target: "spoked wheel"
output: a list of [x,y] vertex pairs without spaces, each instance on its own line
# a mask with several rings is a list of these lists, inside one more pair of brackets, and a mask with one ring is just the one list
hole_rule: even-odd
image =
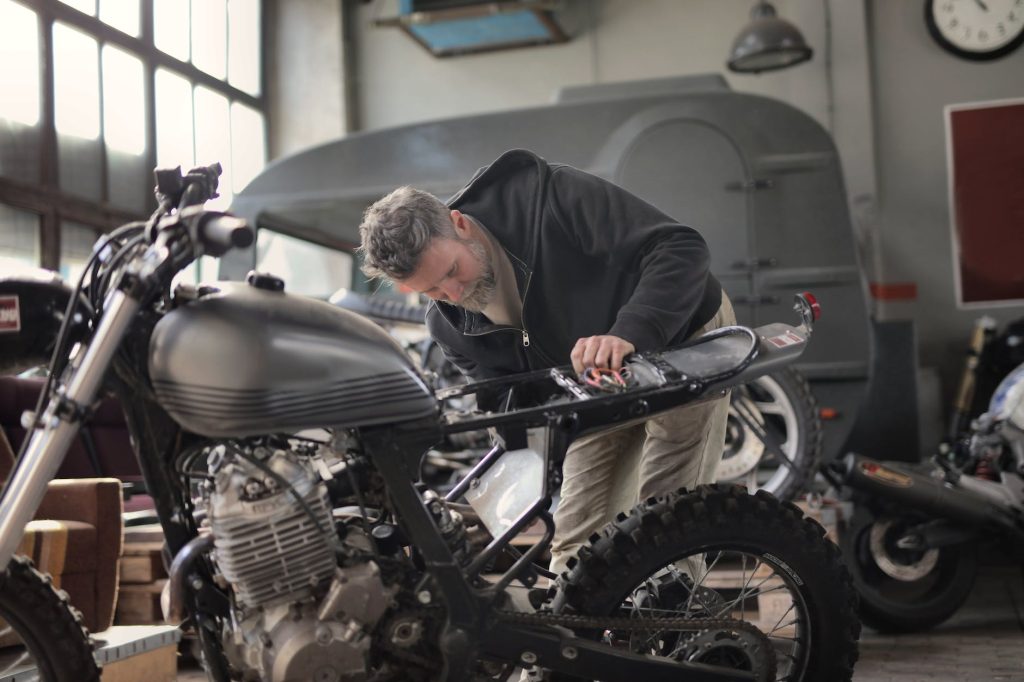
[[858,509],[842,537],[843,550],[860,597],[860,615],[865,624],[884,632],[912,632],[930,628],[946,620],[963,605],[969,595],[977,573],[976,547],[970,543],[927,549],[904,549],[899,542],[909,529],[926,520],[907,517],[887,516],[876,517],[866,509]]
[[30,561],[24,557],[14,556],[4,574],[0,574],[0,616],[3,622],[0,632],[0,678],[46,682],[87,682],[100,680],[100,673],[93,657],[93,649],[78,612],[70,606],[65,593],[55,590],[49,578],[33,568]]
[[753,625],[770,641],[770,652],[757,647],[764,639],[729,627],[682,631],[602,633],[606,641],[683,661],[691,661],[756,672],[772,670],[768,680],[851,680],[860,627],[854,611],[856,597],[837,548],[823,537],[823,528],[802,516],[802,511],[763,492],[751,496],[733,486],[703,486],[694,491],[649,500],[604,529],[579,554],[554,602],[554,610],[593,615],[737,619]]
[[[716,480],[744,485],[750,490],[762,489],[782,499],[794,499],[804,488],[808,479],[817,470],[822,448],[822,426],[816,402],[805,379],[795,369],[787,368],[773,374],[760,377],[732,391],[726,433],[726,443],[722,459],[716,471]],[[772,446],[777,446],[783,456],[779,457]]]

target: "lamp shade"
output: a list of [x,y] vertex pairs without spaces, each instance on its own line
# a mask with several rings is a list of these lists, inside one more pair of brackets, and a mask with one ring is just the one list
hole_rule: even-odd
[[807,45],[800,31],[792,24],[778,17],[775,8],[767,2],[760,2],[751,10],[751,20],[740,32],[733,44],[727,67],[732,71],[740,73],[755,73],[785,68],[809,60],[814,51]]

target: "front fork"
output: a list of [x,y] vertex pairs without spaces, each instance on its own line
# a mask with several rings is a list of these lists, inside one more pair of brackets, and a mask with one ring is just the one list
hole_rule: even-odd
[[139,302],[121,290],[115,290],[109,296],[102,319],[80,363],[69,365],[69,381],[57,387],[52,399],[48,399],[42,415],[35,419],[35,425],[26,436],[29,440],[14,468],[0,497],[0,570],[6,569],[22,538],[24,530],[41,503],[49,482],[54,478],[86,414],[95,401],[105,375],[121,342],[140,306]]

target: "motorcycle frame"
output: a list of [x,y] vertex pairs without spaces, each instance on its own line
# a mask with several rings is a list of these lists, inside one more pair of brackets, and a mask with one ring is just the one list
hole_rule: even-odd
[[[530,561],[550,544],[554,529],[549,513],[551,481],[572,441],[586,433],[642,419],[667,409],[724,396],[728,388],[744,383],[751,374],[768,373],[766,366],[783,362],[777,350],[773,353],[753,330],[742,327],[727,327],[711,333],[684,348],[732,335],[745,335],[751,340],[748,353],[729,370],[704,379],[679,374],[662,386],[596,397],[574,389],[562,369],[556,368],[484,381],[438,392],[440,402],[462,396],[522,390],[560,395],[540,405],[465,418],[451,417],[442,424],[440,436],[495,427],[504,428],[506,440],[525,441],[528,429],[542,429],[545,436],[544,460],[545,481],[540,499],[464,568],[456,562],[414,486],[423,452],[437,437],[424,438],[424,425],[362,431],[363,443],[389,488],[391,499],[409,536],[415,538],[430,577],[448,607],[448,622],[440,643],[446,659],[445,680],[466,680],[472,659],[483,655],[522,665],[536,665],[563,673],[627,682],[634,679],[703,681],[755,679],[753,674],[699,664],[640,656],[566,633],[563,628],[511,624],[488,618],[497,596],[512,580],[525,575],[524,583],[532,584]],[[478,589],[471,583],[483,565],[511,542],[518,533],[539,518],[545,524],[545,535],[495,583]],[[445,497],[454,501],[502,455],[503,447],[497,446]]]
[[[687,348],[730,335],[746,335],[750,340],[749,351],[729,369],[703,377],[690,377],[665,365],[652,367],[664,381],[656,386],[596,397],[579,390],[558,368],[487,381],[441,392],[438,401],[471,393],[532,388],[563,394],[563,398],[536,406],[462,419],[427,419],[384,427],[359,429],[365,449],[383,479],[398,518],[423,559],[428,573],[417,588],[421,601],[443,600],[448,618],[439,642],[446,663],[441,679],[459,681],[470,678],[473,660],[481,656],[625,682],[635,679],[699,682],[754,679],[755,674],[634,654],[576,636],[554,626],[512,624],[493,617],[496,598],[513,578],[530,571],[530,561],[552,540],[554,524],[544,510],[549,501],[547,481],[540,500],[466,568],[456,561],[415,485],[424,452],[446,434],[495,427],[523,437],[527,428],[546,429],[545,468],[548,480],[573,439],[582,434],[651,415],[676,406],[723,395],[728,388],[746,381],[756,358],[760,375],[798,356],[811,329],[811,304],[801,298],[797,307],[805,322],[801,328],[780,326],[800,337],[796,347],[774,348],[746,327],[727,327],[703,336]],[[150,335],[160,315],[148,306],[159,262],[143,261],[141,270],[124,280],[112,293],[82,359],[71,359],[69,373],[48,404],[0,499],[0,548],[8,559],[24,525],[66,453],[68,440],[75,434],[104,383],[120,396],[146,488],[153,497],[171,558],[198,536],[190,500],[172,466],[178,454],[205,439],[181,429],[158,403],[146,380]],[[215,618],[229,614],[230,598],[213,582],[213,565],[203,558],[189,567],[187,607],[194,621],[214,679],[227,682],[227,667],[217,640]],[[547,529],[540,544],[517,561],[495,586],[475,587],[472,580],[489,558],[502,549],[518,531],[539,517]]]

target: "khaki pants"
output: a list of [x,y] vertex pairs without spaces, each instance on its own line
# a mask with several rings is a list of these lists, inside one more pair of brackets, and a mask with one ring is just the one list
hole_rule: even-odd
[[[625,425],[582,438],[570,445],[564,463],[560,502],[554,516],[556,529],[552,545],[550,570],[558,575],[566,569],[566,563],[592,534],[614,519],[619,512],[627,512],[644,499],[712,481],[724,447],[729,400],[727,395],[716,400],[676,408],[644,422]],[[722,326],[735,324],[735,316],[730,302],[723,292],[723,301],[718,313],[694,337]]]

